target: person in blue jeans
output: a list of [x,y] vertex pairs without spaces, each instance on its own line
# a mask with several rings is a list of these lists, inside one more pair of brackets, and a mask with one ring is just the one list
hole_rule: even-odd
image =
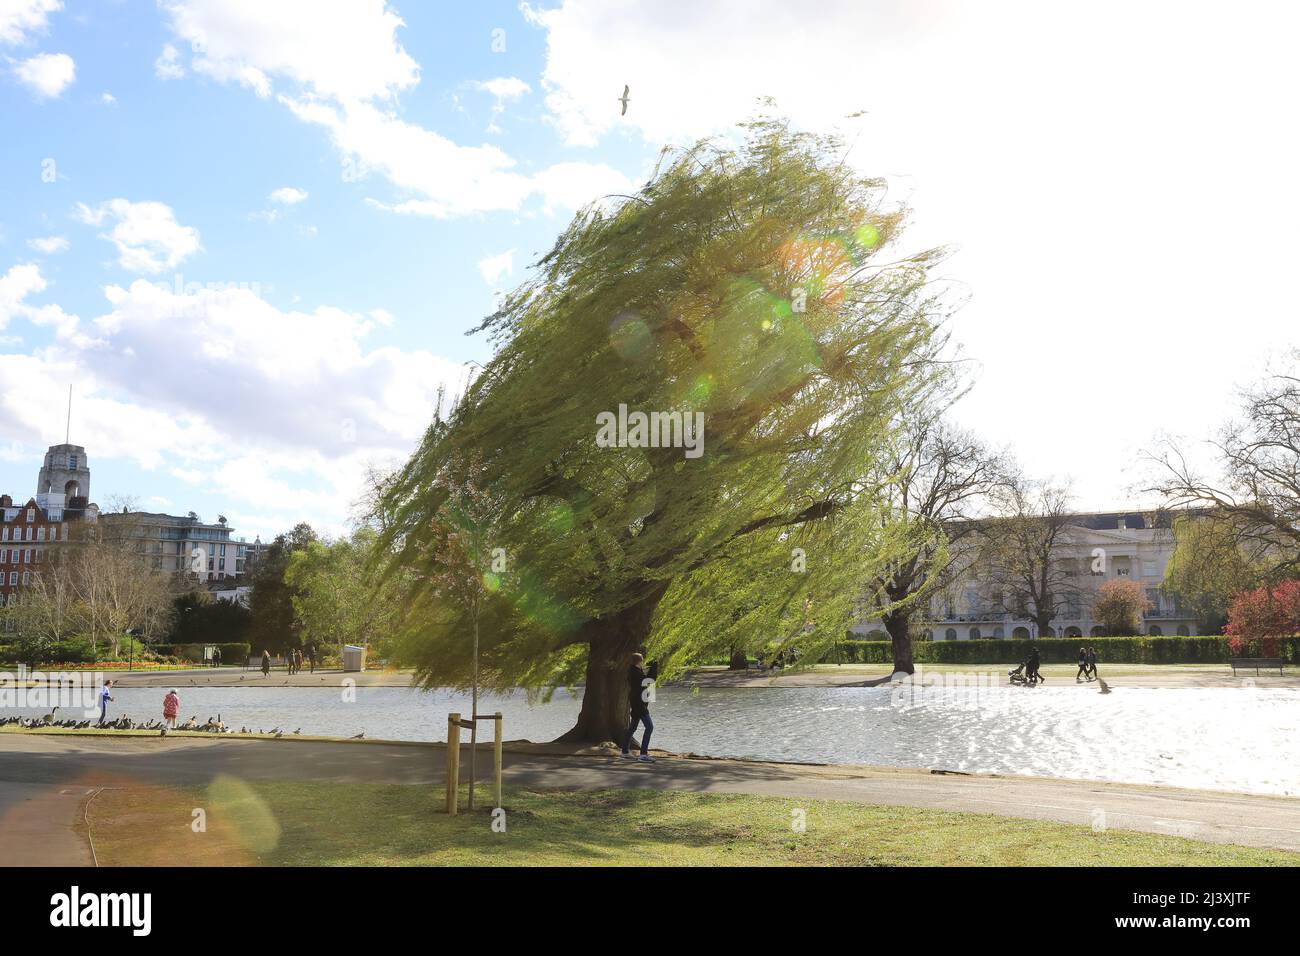
[[99,722],[103,724],[106,718],[106,714],[107,704],[114,699],[111,695],[112,684],[112,680],[107,680],[100,692],[100,702],[101,712]]
[[643,668],[644,656],[640,653],[635,653],[628,671],[628,693],[631,710],[631,718],[623,743],[621,757],[625,759],[633,759],[630,750],[633,737],[639,724],[643,726],[644,730],[640,746],[640,754],[637,759],[641,762],[654,762],[654,758],[649,756],[649,741],[654,728],[647,702],[648,691],[646,686],[647,676]]

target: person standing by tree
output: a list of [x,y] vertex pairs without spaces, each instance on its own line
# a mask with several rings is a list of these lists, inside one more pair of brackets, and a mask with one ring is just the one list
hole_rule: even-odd
[[653,762],[654,758],[649,756],[649,743],[654,727],[649,711],[647,697],[649,691],[647,675],[643,669],[644,656],[640,653],[634,653],[628,672],[628,695],[631,712],[630,722],[623,743],[621,756],[625,759],[631,759],[630,747],[639,723],[644,729],[640,744],[640,754],[637,759],[642,762]]

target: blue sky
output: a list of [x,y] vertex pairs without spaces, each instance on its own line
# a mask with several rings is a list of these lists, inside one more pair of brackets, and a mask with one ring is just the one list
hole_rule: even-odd
[[[62,440],[67,385],[75,386],[71,440],[87,447],[96,501],[127,496],[142,508],[228,516],[240,535],[268,537],[301,519],[340,532],[367,465],[399,462],[417,442],[439,385],[463,382],[466,363],[487,358],[487,342],[465,336],[583,203],[642,183],[662,145],[730,131],[767,95],[804,128],[842,130],[862,171],[887,177],[892,195],[913,208],[907,246],[953,245],[943,276],[965,300],[952,331],[973,364],[975,386],[956,417],[1020,456],[1032,473],[1073,479],[1080,507],[1107,508],[1136,500],[1135,456],[1161,433],[1208,438],[1245,385],[1294,345],[1295,311],[1287,278],[1296,256],[1300,194],[1291,93],[1300,77],[1289,45],[1296,15],[1277,5],[1180,3],[1063,5],[829,0],[812,11],[781,1],[544,0],[538,3],[418,3],[411,0],[0,0],[0,492],[31,495],[45,445]],[[615,101],[625,82],[633,88],[627,117]]]

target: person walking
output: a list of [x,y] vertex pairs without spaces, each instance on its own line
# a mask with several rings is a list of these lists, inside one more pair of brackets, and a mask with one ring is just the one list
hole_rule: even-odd
[[296,673],[300,673],[303,665],[303,653],[300,647],[299,649],[295,649],[295,667]]
[[179,698],[177,690],[173,687],[165,697],[163,703],[163,711],[164,723],[171,729],[176,729],[176,722],[179,711]]
[[1076,675],[1076,683],[1082,678],[1086,679],[1088,675],[1088,665],[1087,652],[1085,648],[1081,646],[1079,650],[1078,659],[1078,671]]
[[654,758],[649,756],[649,743],[654,727],[649,711],[647,696],[649,689],[646,684],[647,676],[643,668],[644,656],[640,653],[634,653],[627,675],[629,703],[631,708],[630,723],[624,738],[621,755],[622,759],[632,759],[630,749],[633,738],[639,723],[644,727],[640,745],[640,755],[636,759],[642,762],[654,762]]
[[271,660],[268,650],[264,648],[262,659],[262,670],[264,677],[268,677],[270,672]]
[[106,719],[106,714],[107,704],[114,700],[111,694],[113,683],[111,679],[105,681],[105,683],[100,693],[100,715],[99,722],[102,726]]
[[1031,685],[1040,682],[1045,682],[1045,678],[1041,674],[1039,669],[1041,662],[1039,652],[1037,646],[1031,646],[1028,658],[1026,664],[1026,678]]
[[1091,675],[1088,679],[1095,680],[1098,678],[1097,671],[1097,658],[1095,650],[1092,646],[1088,646],[1086,657],[1089,671]]
[[219,668],[221,665],[222,655],[219,647],[214,647],[213,651],[212,666]]

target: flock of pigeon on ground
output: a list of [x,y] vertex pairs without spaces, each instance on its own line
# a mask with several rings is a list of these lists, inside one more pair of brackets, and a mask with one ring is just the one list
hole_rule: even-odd
[[[145,722],[133,722],[127,714],[110,721],[102,722],[92,718],[80,721],[72,719],[57,720],[55,716],[59,707],[55,707],[46,715],[34,718],[20,717],[7,717],[0,720],[0,727],[16,725],[24,729],[57,728],[80,730],[91,728],[113,730],[159,731],[161,736],[165,736],[170,728],[163,722],[156,719]],[[196,714],[177,726],[174,730],[223,734],[230,733],[251,734],[276,737],[283,737],[286,732],[277,727],[269,731],[261,729],[254,730],[242,726],[238,731],[226,725],[219,714],[214,718],[210,717],[206,723],[198,722]],[[297,728],[290,735],[301,735],[301,728]],[[364,733],[356,735],[351,739],[364,739]]]

